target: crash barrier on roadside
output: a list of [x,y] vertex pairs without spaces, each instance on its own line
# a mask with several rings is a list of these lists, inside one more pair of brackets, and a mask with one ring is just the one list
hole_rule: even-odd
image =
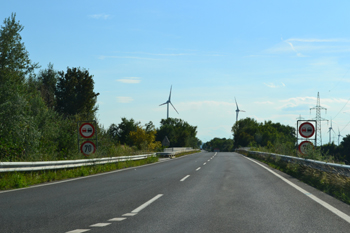
[[283,161],[298,164],[329,173],[333,173],[345,176],[350,177],[350,167],[349,165],[345,165],[332,163],[323,162],[314,160],[290,156],[271,153],[255,151],[251,151],[248,149],[239,148],[241,149],[239,149],[234,150],[238,153],[248,156],[249,154],[262,156],[265,157],[279,158]]
[[166,148],[165,147],[164,152],[158,152],[157,155],[163,157],[168,157],[172,158],[173,157],[177,154],[185,152],[195,151],[197,149],[193,149],[192,147],[175,147],[171,148]]
[[30,162],[0,162],[0,172],[10,172],[35,171],[48,170],[63,169],[80,167],[85,166],[90,166],[102,164],[121,162],[127,161],[140,160],[145,159],[149,157],[154,157],[157,155],[154,153],[152,154],[139,155],[131,156],[109,157],[105,158],[83,159],[79,160],[66,160],[52,161]]

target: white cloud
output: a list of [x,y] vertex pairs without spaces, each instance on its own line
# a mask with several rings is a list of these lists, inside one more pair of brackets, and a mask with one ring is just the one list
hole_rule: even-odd
[[130,97],[121,96],[117,97],[117,101],[120,103],[129,103],[133,101],[134,100]]
[[273,105],[274,103],[270,101],[263,101],[261,102],[257,101],[253,103],[260,104],[264,104]]
[[136,77],[126,77],[121,79],[115,80],[122,83],[133,84],[137,84],[141,82],[140,78]]
[[303,38],[305,39],[299,38],[292,38],[285,41],[307,42],[308,43],[314,43],[327,42],[325,43],[332,42],[350,42],[350,40],[346,39],[335,38],[331,39],[321,39],[311,38],[307,39]]
[[112,18],[111,17],[111,15],[105,14],[96,14],[92,15],[89,15],[90,18],[99,19],[104,19],[104,20]]
[[266,87],[274,88],[285,87],[286,85],[285,84],[281,82],[282,85],[280,86],[281,85],[276,85],[273,83],[264,83],[264,85],[268,86]]

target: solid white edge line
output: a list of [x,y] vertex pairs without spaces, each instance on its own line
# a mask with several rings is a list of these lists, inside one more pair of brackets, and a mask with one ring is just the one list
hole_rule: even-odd
[[[82,177],[80,177],[56,181],[49,183],[40,184],[34,185],[27,187],[15,189],[0,191],[0,194],[5,193],[11,192],[24,190],[46,186],[58,184],[83,179],[99,176],[106,175],[114,173],[121,172],[137,168],[141,168],[143,167],[150,166],[165,162],[173,161],[179,159],[184,158],[188,156],[195,155],[196,153],[192,154],[190,154],[179,157],[172,159],[162,161],[154,162],[156,163],[147,164],[139,166],[126,168],[116,170],[102,173],[95,174]],[[200,153],[202,152],[197,152]]]
[[163,196],[163,194],[159,194],[157,195],[151,199],[140,206],[132,211],[130,212],[135,213],[137,213],[141,211],[143,209],[149,205],[153,202],[157,200],[158,199]]
[[247,157],[243,156],[245,158],[257,164],[276,176],[285,182],[310,198],[321,205],[335,214],[346,221],[346,222],[350,223],[350,216],[349,216],[346,214],[327,203],[315,196],[305,190],[293,183],[283,177],[266,167],[251,159]]
[[197,171],[201,169],[201,167],[199,167],[195,170]]
[[180,180],[181,182],[187,179],[190,175],[185,176],[183,179]]

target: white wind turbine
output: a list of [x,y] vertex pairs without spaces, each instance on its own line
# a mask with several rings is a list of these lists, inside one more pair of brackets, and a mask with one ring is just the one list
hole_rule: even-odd
[[169,117],[169,104],[171,104],[175,111],[179,114],[178,112],[171,102],[171,98],[172,86],[171,87],[169,98],[165,103],[158,105],[161,106],[167,104],[167,120]]
[[345,137],[341,135],[340,136],[340,131],[338,127],[338,147],[340,144],[340,140],[339,142],[340,137]]
[[246,112],[244,110],[240,110],[237,103],[236,99],[235,97],[236,107],[237,107],[236,112],[236,123],[238,119],[238,116],[239,112]]

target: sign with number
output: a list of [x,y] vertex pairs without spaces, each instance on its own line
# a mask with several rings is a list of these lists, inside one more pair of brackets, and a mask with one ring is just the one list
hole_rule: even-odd
[[315,128],[314,128],[313,124],[312,124],[309,122],[304,122],[306,123],[301,124],[299,128],[299,132],[301,136],[305,138],[309,138],[313,136],[315,132]]
[[85,123],[80,126],[79,132],[81,136],[81,137],[86,138],[90,138],[94,135],[95,131],[95,130],[94,126],[90,123]]
[[308,141],[304,141],[299,144],[299,148],[298,148],[300,153],[304,155],[304,153],[305,155],[307,151],[314,148],[314,144],[313,146],[312,142]]
[[82,153],[87,156],[93,153],[95,153],[96,149],[96,147],[94,143],[90,141],[86,141],[83,143],[82,144],[80,148],[81,153]]

